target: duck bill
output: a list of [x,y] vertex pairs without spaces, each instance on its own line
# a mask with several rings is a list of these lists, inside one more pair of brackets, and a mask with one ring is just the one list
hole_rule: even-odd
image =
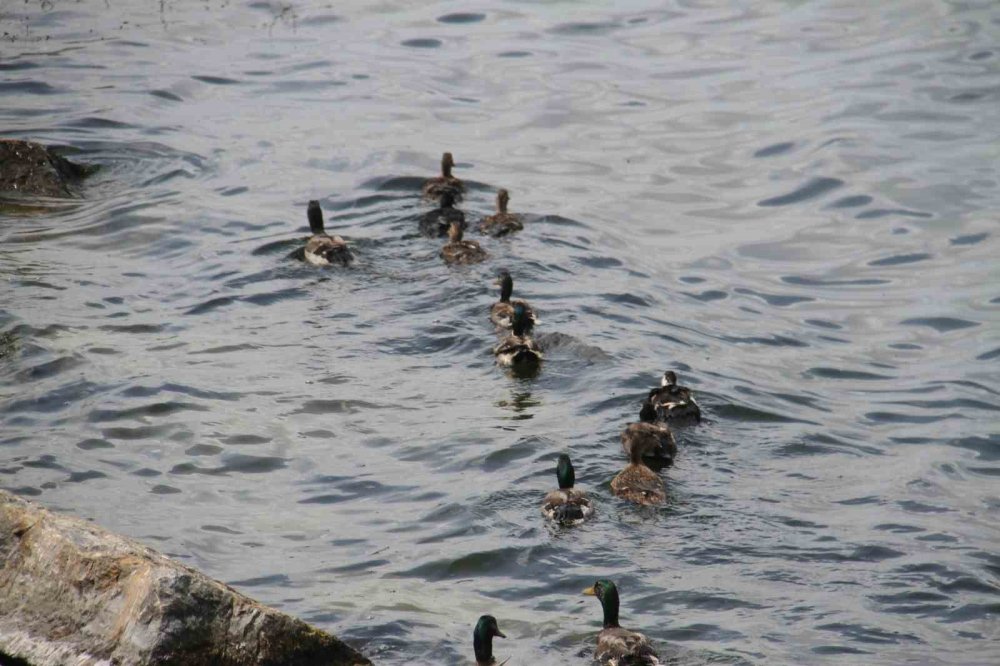
[[502,638],[507,638],[507,636],[502,632],[498,629],[497,628],[495,635]]
[[591,596],[596,596],[596,591],[594,586],[592,586],[582,591],[583,596],[584,595]]

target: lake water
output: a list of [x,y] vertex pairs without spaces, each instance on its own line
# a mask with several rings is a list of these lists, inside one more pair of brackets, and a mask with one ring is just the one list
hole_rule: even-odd
[[[49,202],[40,213],[7,206],[0,220],[0,486],[136,538],[351,642],[381,664],[468,663],[474,621],[488,611],[510,637],[496,648],[514,664],[586,664],[600,623],[599,605],[579,592],[600,576],[619,583],[623,624],[650,634],[663,656],[678,664],[1000,664],[1000,172],[1000,12],[995,2],[522,2],[473,4],[378,2],[52,2],[0,5],[0,121],[5,135],[72,147],[79,161],[103,165],[76,202]],[[678,432],[679,460],[666,472],[668,504],[640,510],[611,496],[608,483],[624,462],[617,433],[638,415],[640,399],[668,367],[696,391],[707,420]],[[530,214],[524,232],[508,240],[482,239],[492,258],[477,267],[447,268],[437,256],[440,242],[418,236],[419,187],[450,149],[472,190],[461,206],[473,220],[491,211],[496,187],[510,189],[512,210]],[[547,358],[537,379],[513,379],[493,365],[488,311],[500,267],[538,311]],[[537,513],[563,451],[599,507],[596,520],[577,529],[553,529]],[[318,270],[285,258],[307,235],[305,205],[320,198],[333,230],[352,241],[359,261],[351,269]]]

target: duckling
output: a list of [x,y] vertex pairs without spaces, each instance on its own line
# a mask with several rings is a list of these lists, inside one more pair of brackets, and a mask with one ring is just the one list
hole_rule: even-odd
[[477,666],[486,666],[490,665],[503,666],[509,659],[497,664],[492,652],[492,638],[495,637],[507,638],[505,634],[501,632],[498,626],[497,621],[492,615],[483,615],[479,619],[474,630],[474,649]]
[[447,264],[469,264],[478,263],[486,259],[488,255],[480,246],[478,242],[463,240],[463,234],[462,227],[457,221],[453,221],[448,231],[449,242],[442,248],[440,255]]
[[701,417],[700,409],[693,397],[689,388],[677,385],[677,378],[674,372],[669,370],[664,373],[660,388],[651,389],[647,398],[655,405],[660,419],[668,421],[690,421],[699,422]]
[[454,161],[451,152],[445,152],[442,157],[441,166],[441,175],[430,179],[425,182],[422,189],[422,194],[425,198],[432,199],[440,197],[446,192],[451,192],[457,200],[461,199],[463,193],[465,188],[463,182],[459,179],[453,176],[451,172],[454,165]]
[[425,213],[420,218],[419,226],[422,234],[429,237],[442,237],[447,236],[452,222],[458,222],[463,230],[467,227],[464,213],[454,207],[456,199],[454,192],[446,191],[441,196],[439,208]]
[[665,488],[662,480],[652,469],[645,464],[644,458],[652,454],[654,449],[661,445],[656,437],[645,437],[634,440],[628,451],[630,463],[611,480],[611,488],[615,495],[624,499],[643,505],[653,505],[663,503],[666,498]]
[[500,189],[497,194],[497,213],[487,217],[482,220],[478,228],[482,234],[498,237],[506,235],[523,229],[523,224],[518,215],[507,212],[507,206],[509,199],[509,192],[505,189]]
[[519,304],[524,306],[526,313],[526,331],[531,332],[536,322],[536,317],[531,307],[523,300],[510,301],[514,282],[508,270],[501,270],[495,283],[501,287],[500,300],[492,305],[490,311],[490,321],[500,328],[510,329],[512,325],[511,321],[514,305]]
[[319,201],[312,200],[308,202],[307,213],[313,235],[307,242],[303,251],[303,256],[306,262],[318,266],[325,266],[333,263],[337,263],[346,266],[353,260],[353,256],[344,240],[336,235],[331,236],[325,233],[323,216]]
[[493,351],[498,364],[508,366],[537,367],[541,363],[542,353],[536,342],[528,336],[526,331],[527,321],[526,309],[522,304],[517,303],[513,305],[512,326],[512,334],[505,337],[496,345]]
[[621,441],[624,452],[631,458],[631,451],[638,447],[643,451],[644,461],[648,464],[652,461],[652,466],[662,467],[671,465],[677,453],[677,445],[670,429],[666,424],[656,423],[657,411],[650,400],[646,400],[643,404],[639,415],[640,421],[628,424],[621,434]]
[[584,590],[583,595],[595,596],[600,600],[603,611],[603,630],[597,635],[595,659],[609,666],[657,666],[662,665],[647,637],[640,633],[622,628],[619,624],[619,596],[615,584],[609,580],[603,579],[595,582],[593,586]]
[[551,491],[545,497],[541,510],[546,517],[564,525],[576,525],[583,522],[594,514],[594,507],[583,491],[574,488],[575,478],[575,472],[568,454],[561,454],[558,459],[556,471],[560,489]]

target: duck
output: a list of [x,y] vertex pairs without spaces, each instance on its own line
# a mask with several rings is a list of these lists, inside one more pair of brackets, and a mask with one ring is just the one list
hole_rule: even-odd
[[575,480],[575,472],[570,457],[566,454],[561,454],[558,458],[556,472],[559,488],[548,493],[544,499],[541,511],[549,519],[564,525],[577,525],[592,517],[594,513],[593,505],[584,492],[574,488]]
[[477,666],[503,666],[509,659],[497,664],[492,651],[492,641],[493,637],[507,638],[505,634],[500,631],[496,618],[491,615],[484,615],[479,618],[474,630],[473,643]]
[[677,454],[677,445],[669,426],[664,423],[656,422],[657,412],[652,402],[647,399],[640,410],[639,421],[627,425],[620,435],[623,450],[627,456],[631,457],[632,450],[638,448],[642,450],[645,463],[651,467],[655,466],[664,467],[672,464]]
[[658,666],[662,664],[647,637],[641,633],[622,628],[619,623],[619,595],[614,582],[602,578],[583,591],[583,595],[596,596],[602,605],[603,613],[603,630],[597,635],[595,654],[595,659],[603,664],[611,666]]
[[518,366],[530,368],[537,368],[540,364],[543,357],[541,349],[533,339],[526,334],[527,320],[526,309],[521,303],[513,305],[512,326],[511,334],[503,338],[494,348],[493,352],[498,364],[506,366]]
[[441,195],[439,208],[424,213],[420,218],[419,227],[422,234],[429,237],[444,237],[448,235],[448,230],[453,222],[457,222],[464,231],[467,227],[464,213],[454,207],[456,200],[454,193],[449,191]]
[[487,217],[482,220],[478,228],[481,234],[499,237],[524,229],[519,215],[507,212],[507,206],[509,199],[509,192],[505,189],[500,189],[497,194],[497,212],[493,215]]
[[342,238],[336,235],[331,236],[325,233],[323,215],[319,202],[314,199],[308,202],[307,214],[311,230],[313,234],[304,247],[303,254],[304,259],[307,263],[317,266],[325,266],[336,263],[346,266],[353,260],[353,256],[346,243]]
[[480,246],[478,242],[463,240],[463,232],[462,225],[453,220],[448,232],[449,242],[442,248],[440,255],[447,264],[469,264],[478,263],[486,259],[489,255]]
[[634,440],[628,451],[630,463],[611,480],[611,489],[616,496],[641,505],[655,505],[663,503],[667,497],[662,479],[643,460],[653,454],[656,447],[660,445],[655,437],[645,437]]
[[490,321],[499,328],[508,329],[512,327],[512,317],[514,305],[519,304],[524,306],[526,314],[526,331],[530,332],[537,322],[533,309],[523,300],[511,301],[513,282],[511,275],[507,270],[501,270],[495,283],[501,287],[500,300],[492,305],[490,311]]
[[671,421],[690,421],[699,422],[701,418],[700,408],[693,397],[689,388],[677,385],[677,377],[673,371],[669,370],[664,373],[660,388],[654,388],[649,391],[648,398],[655,405],[660,420]]
[[446,192],[450,192],[454,195],[456,199],[461,199],[465,189],[463,182],[459,179],[452,175],[451,171],[455,164],[451,152],[446,152],[442,154],[441,169],[441,175],[430,179],[425,182],[422,188],[422,194],[425,198],[432,199],[439,198]]

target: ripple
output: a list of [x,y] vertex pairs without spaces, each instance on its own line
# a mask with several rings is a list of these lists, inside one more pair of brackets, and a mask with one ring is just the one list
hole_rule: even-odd
[[872,261],[867,264],[870,266],[885,266],[909,264],[927,260],[933,257],[928,253],[913,253],[907,254],[895,255],[881,259]]
[[979,326],[980,323],[952,317],[921,317],[919,318],[911,318],[900,321],[901,325],[929,327],[940,333],[945,333]]
[[812,179],[805,184],[790,193],[758,201],[758,206],[765,207],[772,207],[783,206],[798,203],[819,197],[844,185],[844,181],[834,178],[822,177]]
[[459,24],[468,24],[480,22],[485,19],[486,15],[482,13],[462,12],[455,13],[450,13],[438,17],[437,21],[442,23]]
[[440,48],[443,44],[442,40],[431,38],[415,38],[401,42],[401,45],[412,48],[428,49],[432,49]]

